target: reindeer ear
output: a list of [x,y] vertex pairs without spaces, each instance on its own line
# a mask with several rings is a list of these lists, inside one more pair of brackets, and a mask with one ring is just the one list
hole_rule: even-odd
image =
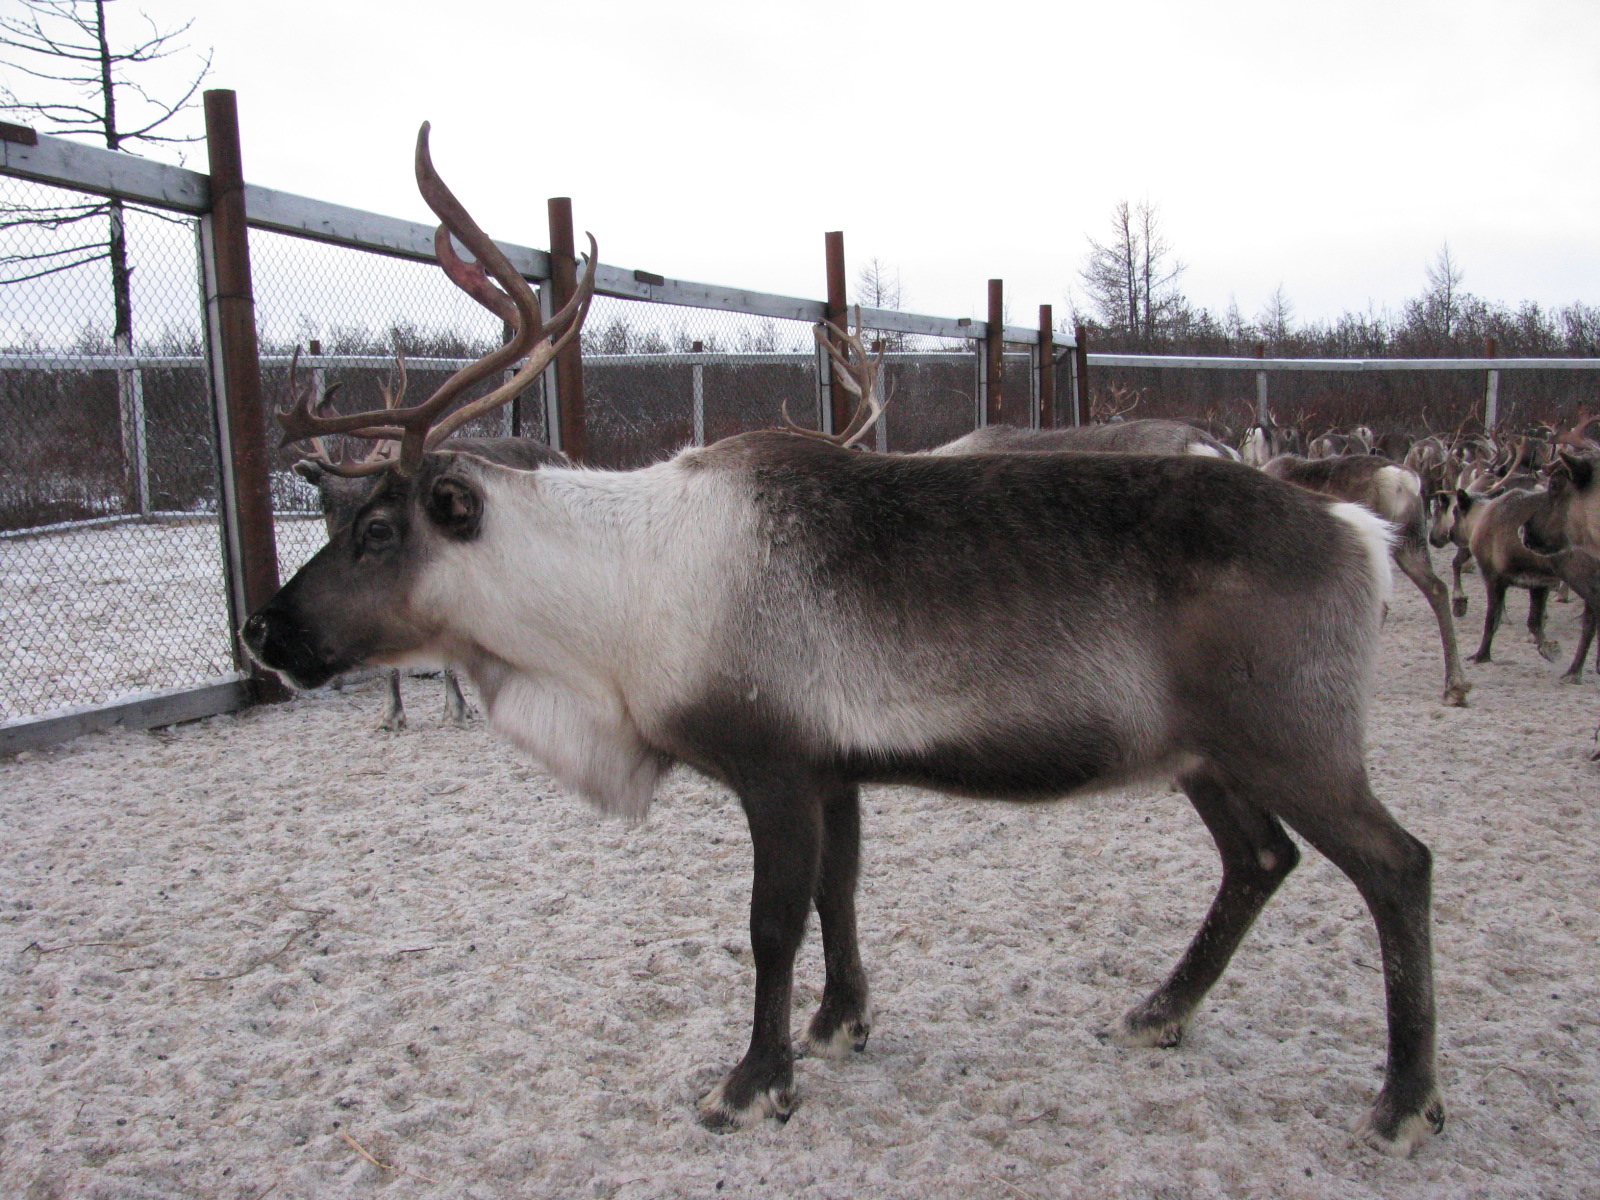
[[301,459],[294,463],[292,469],[295,473],[312,485],[318,485],[325,474],[324,469],[315,461],[308,459]]
[[464,542],[473,540],[480,534],[484,504],[483,493],[475,483],[458,474],[446,474],[435,478],[428,486],[424,506],[428,517],[439,530],[451,539]]
[[1456,501],[1459,509],[1463,514],[1471,509],[1474,499],[1471,493],[1464,489],[1458,488],[1456,492]]

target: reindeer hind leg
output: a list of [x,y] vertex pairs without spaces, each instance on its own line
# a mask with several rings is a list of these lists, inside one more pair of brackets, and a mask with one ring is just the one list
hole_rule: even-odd
[[1185,1024],[1222,972],[1263,906],[1300,860],[1298,849],[1274,816],[1227,786],[1219,772],[1208,765],[1178,780],[1211,834],[1223,861],[1223,880],[1201,927],[1165,982],[1121,1019],[1112,1036],[1125,1046],[1175,1046],[1180,1042]]
[[823,836],[821,856],[814,902],[819,918],[826,974],[822,998],[800,1049],[807,1056],[838,1058],[865,1049],[871,1026],[868,984],[859,955],[855,901],[859,868],[860,820],[858,788],[842,784],[823,794]]
[[1279,816],[1354,882],[1376,924],[1382,957],[1388,1024],[1388,1049],[1383,1088],[1356,1131],[1367,1143],[1394,1155],[1409,1156],[1430,1134],[1443,1129],[1444,1109],[1435,1085],[1435,1025],[1431,940],[1431,855],[1427,847],[1407,832],[1372,794],[1363,769],[1356,766],[1341,779],[1336,771],[1309,776],[1310,784],[1275,806]]

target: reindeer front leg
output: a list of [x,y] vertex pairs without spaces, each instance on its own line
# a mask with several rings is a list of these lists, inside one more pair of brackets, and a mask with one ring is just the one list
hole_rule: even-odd
[[763,770],[759,777],[732,780],[746,813],[755,854],[750,919],[751,944],[756,968],[754,1019],[749,1047],[740,1063],[699,1103],[699,1121],[708,1128],[721,1132],[749,1126],[770,1115],[785,1121],[797,1105],[790,1031],[793,968],[817,885],[822,837],[822,818],[816,788],[788,763],[784,769]]
[[391,669],[388,673],[388,696],[385,712],[377,728],[381,731],[395,732],[405,729],[406,722],[401,693],[401,672],[397,669]]
[[1462,583],[1462,572],[1464,567],[1472,558],[1470,550],[1465,546],[1458,546],[1452,561],[1453,580],[1452,585],[1452,605],[1453,615],[1458,618],[1465,616],[1468,610],[1469,602]]
[[467,702],[462,692],[458,678],[454,670],[447,668],[443,671],[445,690],[445,723],[457,726],[466,724],[469,710]]

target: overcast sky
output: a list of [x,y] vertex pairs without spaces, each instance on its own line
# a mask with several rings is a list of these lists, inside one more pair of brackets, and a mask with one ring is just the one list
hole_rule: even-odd
[[815,298],[823,292],[823,231],[843,229],[851,277],[872,256],[898,269],[912,311],[982,317],[988,277],[1006,279],[1010,321],[1031,324],[1042,302],[1064,313],[1091,235],[1104,238],[1119,198],[1158,205],[1193,302],[1253,317],[1281,283],[1301,321],[1399,305],[1424,287],[1423,269],[1447,240],[1471,291],[1497,301],[1600,302],[1600,4],[1593,0],[1211,0],[1123,0],[1119,3],[799,3],[744,0],[386,3],[117,0],[112,18],[126,23],[142,10],[166,27],[194,17],[191,44],[215,49],[211,86],[237,90],[250,181],[398,216],[428,219],[410,179],[409,155],[418,122],[431,119],[439,169],[490,233],[507,241],[546,245],[545,197],[571,195],[578,226],[596,233],[605,262],[690,279]]

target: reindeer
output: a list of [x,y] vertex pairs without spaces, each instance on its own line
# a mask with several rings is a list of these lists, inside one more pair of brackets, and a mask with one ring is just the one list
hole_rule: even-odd
[[1559,643],[1544,634],[1545,610],[1550,589],[1566,582],[1585,602],[1578,649],[1562,680],[1579,683],[1588,650],[1594,638],[1600,601],[1588,563],[1600,552],[1600,482],[1595,459],[1562,452],[1545,491],[1511,490],[1483,503],[1481,512],[1471,515],[1477,504],[1463,491],[1456,500],[1469,516],[1468,544],[1484,581],[1486,596],[1485,627],[1474,662],[1491,662],[1492,642],[1503,614],[1505,593],[1510,586],[1526,587],[1530,593],[1528,629],[1542,657],[1553,662],[1560,651]]
[[[312,438],[313,454],[297,461],[292,469],[316,489],[328,536],[349,524],[372,496],[374,484],[371,476],[349,477],[331,472],[327,465],[332,451],[321,438]],[[511,467],[530,469],[545,465],[571,465],[566,456],[537,441],[525,438],[455,438],[451,442],[451,448]],[[377,728],[388,733],[403,730],[407,725],[401,690],[402,672],[396,668],[387,673],[388,694],[386,706]],[[442,671],[445,688],[445,722],[458,726],[465,723],[469,709],[455,671],[447,666]],[[386,408],[393,408],[405,392],[405,360],[397,351],[397,368],[388,385],[380,385]],[[343,460],[367,463],[391,459],[396,445],[388,439],[377,441],[365,457]],[[302,391],[297,377],[298,347],[291,361],[288,385],[292,405]],[[318,411],[326,411],[339,385],[328,388],[318,402]]]
[[1269,423],[1252,425],[1246,433],[1239,450],[1240,459],[1248,465],[1259,468],[1272,458],[1288,453],[1298,453],[1304,450],[1305,440],[1302,431],[1291,426],[1281,426]]
[[[905,782],[965,795],[1037,802],[1174,771],[1216,842],[1224,868],[1216,899],[1176,969],[1117,1026],[1124,1046],[1172,1046],[1299,854],[1286,825],[1335,862],[1362,894],[1379,929],[1389,1020],[1388,1066],[1360,1134],[1385,1151],[1407,1155],[1444,1122],[1435,1079],[1429,853],[1373,796],[1363,760],[1364,721],[1389,573],[1387,528],[1374,516],[1212,456],[1104,454],[886,455],[844,448],[865,423],[829,437],[791,429],[744,433],[637,470],[511,469],[440,444],[461,412],[510,398],[574,337],[594,281],[594,246],[575,300],[543,327],[530,289],[433,173],[423,126],[417,157],[419,186],[450,232],[476,257],[474,282],[496,281],[517,314],[512,340],[412,408],[321,418],[304,403],[282,416],[288,440],[335,432],[399,438],[399,455],[379,469],[367,506],[243,626],[242,637],[258,661],[302,689],[362,663],[397,664],[425,655],[456,663],[477,685],[491,725],[604,812],[641,820],[665,771],[680,762],[730,786],[747,817],[754,853],[750,932],[755,968],[754,1016],[748,1051],[698,1106],[703,1124],[725,1130],[790,1115],[798,1101],[790,1027],[794,962],[813,906],[821,924],[825,986],[802,1044],[816,1055],[864,1049],[872,1019],[856,927],[861,785]],[[527,356],[511,381],[465,409],[443,415],[465,387]],[[866,402],[877,385],[858,333],[845,352]]]
[[1141,419],[1086,426],[1045,429],[1026,429],[1004,425],[986,426],[927,452],[934,455],[951,455],[991,452],[1062,451],[1130,452],[1162,454],[1193,454],[1236,460],[1239,456],[1233,449],[1204,431],[1183,421],[1159,419]]
[[1330,431],[1312,440],[1308,445],[1306,453],[1307,457],[1314,460],[1335,457],[1372,454],[1371,431],[1361,425],[1348,433]]
[[1470,545],[1471,528],[1482,513],[1485,496],[1464,488],[1459,488],[1441,498],[1430,528],[1429,543],[1437,549],[1450,545],[1456,546],[1452,562],[1452,606],[1454,618],[1464,617],[1470,605],[1462,583],[1463,568],[1473,560]]
[[1452,461],[1449,449],[1444,440],[1434,435],[1428,435],[1414,441],[1400,460],[1405,468],[1414,472],[1421,480],[1426,507],[1430,518],[1436,512],[1441,499],[1454,489],[1454,476],[1448,473]]
[[1460,660],[1448,591],[1433,569],[1428,550],[1429,532],[1421,478],[1414,472],[1381,456],[1359,455],[1311,460],[1289,455],[1273,458],[1262,469],[1264,473],[1312,491],[1364,506],[1396,527],[1399,536],[1390,549],[1395,563],[1420,590],[1436,616],[1445,662],[1445,685],[1441,703],[1465,708],[1471,684],[1466,680]]

